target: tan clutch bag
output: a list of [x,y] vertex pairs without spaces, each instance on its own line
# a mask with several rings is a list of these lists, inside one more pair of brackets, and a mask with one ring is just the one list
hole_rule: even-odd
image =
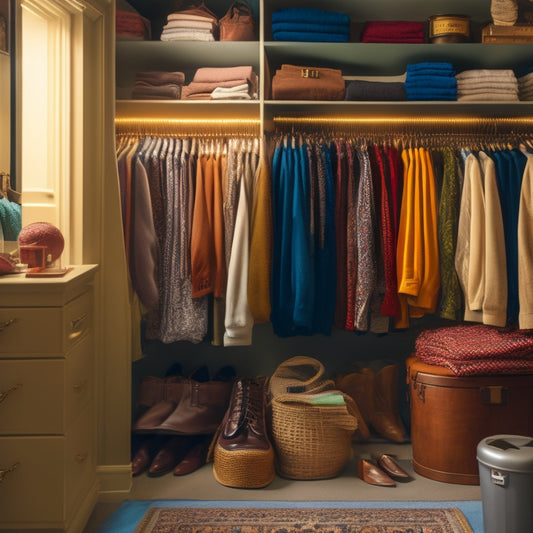
[[342,76],[341,70],[328,68],[322,68],[290,65],[284,64],[276,72],[272,80],[272,99],[277,100],[343,100],[345,95],[345,82]]

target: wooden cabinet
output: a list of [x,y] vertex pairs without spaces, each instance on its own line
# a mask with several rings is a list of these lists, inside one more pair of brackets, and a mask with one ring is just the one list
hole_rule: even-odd
[[36,279],[17,274],[0,278],[0,531],[38,531],[77,532],[81,531],[97,499],[96,456],[95,367],[93,312],[95,266],[78,266],[61,278]]

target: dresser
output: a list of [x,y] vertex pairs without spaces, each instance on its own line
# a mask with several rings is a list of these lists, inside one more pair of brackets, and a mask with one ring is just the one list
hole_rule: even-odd
[[24,273],[0,277],[0,531],[45,531],[78,533],[82,530],[97,500],[96,453],[94,291],[96,268],[93,264],[75,267],[62,278],[26,278]]

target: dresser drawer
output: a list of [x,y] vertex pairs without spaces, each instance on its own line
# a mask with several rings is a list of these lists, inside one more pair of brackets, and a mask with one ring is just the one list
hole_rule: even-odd
[[86,292],[62,307],[0,307],[0,358],[19,357],[39,357],[62,356],[74,345],[82,339],[92,328],[92,300],[90,292]]
[[0,469],[4,472],[0,487],[0,530],[15,528],[62,528],[75,511],[76,504],[94,482],[96,466],[93,412],[87,408],[65,436],[52,436],[0,437]]
[[0,359],[0,435],[12,435],[63,434],[72,421],[78,416],[84,406],[93,399],[94,377],[94,362],[92,346],[92,335],[88,335],[70,351],[65,359]]

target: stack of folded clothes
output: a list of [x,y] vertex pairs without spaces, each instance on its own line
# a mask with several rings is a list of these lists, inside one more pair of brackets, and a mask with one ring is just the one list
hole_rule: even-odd
[[533,68],[529,72],[525,72],[517,78],[519,91],[519,99],[525,101],[529,100],[533,100]]
[[397,76],[373,77],[345,77],[346,84],[345,101],[405,101],[407,98],[405,88],[405,82],[406,74]]
[[149,20],[141,15],[125,0],[117,0],[116,7],[115,23],[116,35],[116,40],[149,40],[151,37],[151,28]]
[[274,41],[331,42],[348,42],[350,35],[350,18],[347,14],[322,10],[314,8],[283,8],[276,11],[272,14],[272,36]]
[[181,99],[181,93],[185,78],[184,72],[145,71],[147,72],[140,72],[136,74],[135,83],[132,92],[132,99],[168,100]]
[[498,100],[513,101],[518,100],[518,81],[513,70],[509,69],[478,69],[474,70],[465,70],[457,75],[457,100]]
[[425,36],[424,33],[424,23],[416,21],[370,21],[366,22],[362,32],[361,41],[365,43],[424,43]]
[[409,100],[457,100],[457,83],[454,66],[448,62],[421,62],[407,65],[405,87],[407,98]]
[[201,4],[184,7],[175,12],[170,13],[167,17],[167,22],[163,27],[161,37],[161,41],[191,40],[200,41],[216,41],[218,30],[218,20],[215,14],[210,11],[202,2]]
[[258,77],[251,66],[237,66],[235,67],[206,67],[197,69],[191,83],[183,87],[182,92],[182,100],[195,100],[236,99],[243,100],[258,99]]
[[518,81],[513,70],[509,69],[477,69],[462,71],[456,75],[457,83],[458,100],[477,101],[495,100],[514,101],[519,100],[519,94]]

